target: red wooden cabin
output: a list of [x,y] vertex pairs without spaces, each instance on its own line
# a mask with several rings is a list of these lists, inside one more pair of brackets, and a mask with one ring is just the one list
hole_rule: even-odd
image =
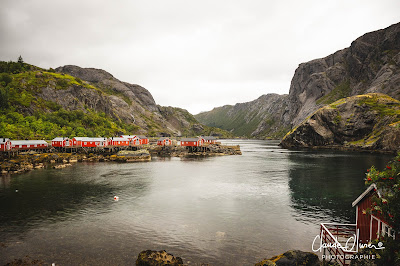
[[164,137],[157,140],[157,145],[164,146],[168,146],[172,145],[172,140],[166,137]]
[[218,141],[217,140],[215,137],[211,136],[205,136],[204,139],[206,143],[214,144]]
[[57,137],[52,140],[52,147],[68,147],[70,143],[69,139],[64,137]]
[[381,198],[381,192],[377,188],[375,184],[371,184],[352,204],[353,207],[356,207],[356,221],[357,229],[359,229],[359,241],[363,243],[367,243],[382,236],[389,236],[394,238],[399,237],[399,234],[395,232],[389,224],[381,214],[371,214],[367,213],[366,209],[373,209],[372,197],[376,196],[377,197]]
[[11,149],[12,144],[11,143],[10,139],[6,138],[0,138],[0,150],[1,152],[10,151]]
[[200,137],[198,138],[185,138],[181,139],[181,146],[194,146],[196,147],[201,146],[203,145],[205,141],[204,138]]
[[42,140],[13,140],[11,143],[11,148],[17,150],[37,150],[44,149],[48,147],[48,143],[46,141]]
[[110,146],[119,146],[117,147],[125,146],[129,146],[130,144],[130,143],[129,139],[121,137],[112,137],[107,140],[107,145]]
[[148,137],[147,137],[143,135],[137,135],[139,136],[135,136],[139,139],[140,145],[144,145],[149,144],[149,140]]
[[70,145],[74,147],[103,147],[107,146],[107,140],[104,138],[98,138],[80,137],[75,137],[71,140],[70,141]]
[[346,246],[348,240],[355,236],[356,236],[356,244],[352,250],[347,249],[330,247],[324,249],[324,256],[326,251],[332,256],[333,254],[336,258],[335,261],[342,265],[349,265],[351,260],[349,255],[354,254],[359,251],[359,246],[367,244],[373,240],[377,239],[382,236],[388,236],[394,239],[400,237],[399,233],[394,231],[393,229],[381,214],[369,214],[367,209],[374,209],[372,198],[375,196],[381,198],[382,194],[377,188],[375,184],[371,184],[351,205],[356,208],[356,224],[346,224],[322,223],[320,229],[320,236],[321,242],[328,245],[331,244]]

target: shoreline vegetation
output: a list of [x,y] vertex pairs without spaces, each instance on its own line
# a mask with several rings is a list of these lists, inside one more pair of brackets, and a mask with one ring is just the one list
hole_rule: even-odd
[[19,174],[36,169],[46,168],[61,169],[70,166],[75,163],[82,162],[115,162],[119,163],[142,162],[152,161],[152,157],[170,157],[191,158],[213,156],[238,155],[242,155],[239,144],[232,146],[217,144],[211,144],[207,146],[207,150],[199,152],[190,150],[185,147],[177,146],[160,146],[151,144],[146,146],[141,149],[135,151],[127,150],[123,150],[116,152],[106,152],[92,151],[87,153],[83,152],[66,153],[64,152],[22,152],[13,155],[6,153],[0,155],[0,175]]

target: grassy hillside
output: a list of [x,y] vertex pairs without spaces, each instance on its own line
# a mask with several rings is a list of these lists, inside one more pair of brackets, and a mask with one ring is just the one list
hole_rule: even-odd
[[253,137],[261,139],[272,138],[281,138],[288,131],[288,126],[285,122],[284,116],[287,105],[287,95],[269,94],[261,96],[257,99],[250,102],[240,103],[233,105],[227,105],[215,108],[208,112],[201,113],[195,116],[200,122],[209,126],[220,128],[231,132],[237,136],[250,138]]
[[[102,113],[95,112],[89,108],[82,110],[75,110],[69,111],[62,108],[57,103],[50,101],[46,101],[37,96],[41,89],[51,83],[54,83],[57,89],[62,89],[72,84],[78,85],[97,90],[96,88],[70,76],[44,71],[40,71],[27,65],[14,73],[0,73],[0,136],[16,139],[23,139],[27,138],[32,139],[38,138],[45,139],[51,139],[57,136],[109,136],[124,133],[133,132],[138,128],[134,125],[127,125]],[[9,63],[13,69],[17,68]],[[7,71],[4,67],[1,71]]]
[[233,132],[236,136],[245,136],[250,137],[252,132],[256,130],[259,124],[262,120],[261,118],[256,116],[256,111],[250,114],[251,119],[250,119],[249,123],[244,123],[245,117],[249,115],[247,110],[240,110],[231,115],[228,113],[234,108],[230,104],[222,107],[216,108],[208,112],[197,114],[196,118],[203,123],[209,126],[220,128],[229,131]]
[[[8,137],[14,139],[51,139],[57,136],[87,136],[91,137],[100,136],[113,136],[121,134],[146,134],[150,136],[156,136],[163,132],[173,132],[177,129],[182,131],[184,136],[192,136],[216,132],[228,137],[228,132],[200,125],[194,117],[184,109],[170,107],[174,110],[169,118],[159,113],[146,110],[146,106],[140,106],[136,103],[132,103],[132,99],[121,93],[104,87],[98,87],[77,77],[62,73],[55,73],[53,69],[47,70],[21,62],[0,62],[0,137]],[[132,115],[137,123],[124,121],[119,115],[127,115],[114,108],[114,105],[124,110],[122,103],[136,110]],[[170,129],[171,121],[176,123],[176,128]]]

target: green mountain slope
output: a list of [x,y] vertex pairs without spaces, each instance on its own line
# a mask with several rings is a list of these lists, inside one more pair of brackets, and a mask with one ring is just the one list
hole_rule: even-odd
[[[158,136],[167,135],[178,136],[183,135],[194,136],[211,132],[217,132],[223,136],[228,136],[228,133],[218,129],[214,130],[198,123],[196,119],[185,110],[171,107],[163,107],[156,105],[150,93],[142,87],[117,80],[110,74],[102,70],[81,68],[74,66],[69,66],[57,69],[57,71],[69,70],[70,74],[63,72],[56,72],[52,69],[48,70],[20,62],[0,62],[0,136],[16,139],[35,138],[51,139],[56,136],[112,136],[122,134],[145,134],[151,136]],[[165,116],[171,108],[174,112],[175,118]]]
[[231,132],[237,136],[263,138],[280,138],[287,132],[289,123],[286,119],[285,116],[287,105],[287,95],[269,94],[268,95],[264,95],[253,101],[244,103],[240,103],[233,105],[226,105],[222,107],[218,107],[208,112],[205,112],[195,115],[196,119],[209,126],[217,127]]

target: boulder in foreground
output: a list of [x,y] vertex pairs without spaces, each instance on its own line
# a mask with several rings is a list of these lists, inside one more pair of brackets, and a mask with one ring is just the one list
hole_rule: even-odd
[[159,251],[147,250],[139,253],[138,258],[136,261],[136,265],[139,266],[167,266],[165,265],[172,266],[179,266],[183,265],[183,261],[180,257],[176,257],[171,254],[167,253],[165,250]]
[[298,250],[290,250],[280,255],[272,257],[273,258],[267,259],[266,259],[254,265],[257,266],[295,266],[299,265],[310,266],[319,266],[320,262],[318,256],[315,254],[310,252],[306,252]]

